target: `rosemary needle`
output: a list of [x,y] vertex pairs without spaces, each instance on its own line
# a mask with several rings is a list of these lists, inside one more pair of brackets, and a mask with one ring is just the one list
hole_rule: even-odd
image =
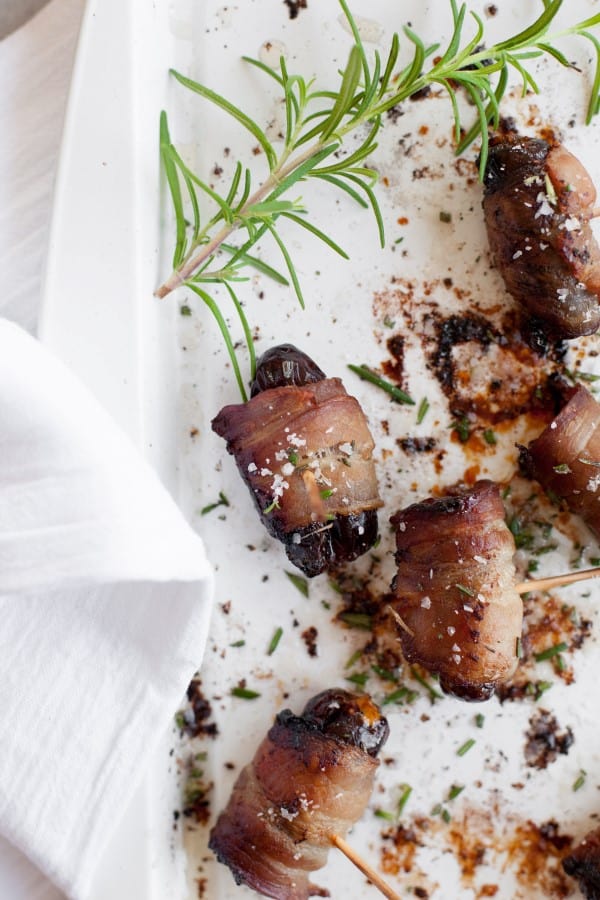
[[373,384],[389,394],[393,400],[402,404],[415,405],[415,401],[405,392],[396,386],[382,378],[364,364],[359,366],[353,365],[348,365],[348,368],[356,374],[360,378]]

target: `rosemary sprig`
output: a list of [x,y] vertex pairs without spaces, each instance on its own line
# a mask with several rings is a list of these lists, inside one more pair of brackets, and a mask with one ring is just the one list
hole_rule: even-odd
[[[250,169],[238,161],[228,191],[222,195],[189,169],[171,141],[166,112],[160,115],[160,152],[175,217],[176,232],[171,274],[155,293],[162,298],[181,285],[187,285],[208,306],[223,336],[243,399],[247,396],[230,328],[215,298],[215,286],[225,286],[239,318],[250,358],[250,377],[254,376],[255,363],[250,326],[233,285],[248,278],[245,272],[251,266],[285,284],[289,280],[301,305],[305,304],[293,258],[278,228],[281,219],[304,229],[346,259],[347,255],[334,239],[310,220],[301,199],[282,199],[304,180],[317,179],[344,193],[356,203],[372,209],[378,227],[380,243],[384,244],[384,223],[373,186],[378,174],[366,161],[375,152],[383,114],[427,86],[436,85],[445,90],[451,102],[458,153],[462,153],[476,138],[481,138],[480,173],[484,172],[488,151],[488,126],[498,127],[499,106],[514,70],[522,81],[523,92],[540,90],[527,65],[532,59],[548,55],[565,67],[573,66],[554,44],[567,35],[578,35],[591,43],[597,60],[586,121],[600,111],[600,42],[590,31],[600,24],[600,13],[553,34],[549,30],[565,0],[543,0],[543,11],[527,29],[483,50],[485,26],[480,17],[457,0],[449,0],[453,31],[444,51],[439,44],[428,45],[407,26],[403,29],[404,41],[412,59],[398,70],[401,47],[400,37],[395,33],[383,58],[376,50],[370,60],[346,0],[338,0],[354,39],[337,90],[320,90],[302,75],[289,73],[283,56],[275,69],[256,59],[245,58],[248,63],[270,79],[284,97],[285,127],[281,146],[276,148],[260,125],[224,96],[174,70],[172,74],[180,84],[221,109],[253,136],[263,154],[269,173],[256,187]],[[281,253],[287,277],[249,253],[268,234]],[[457,97],[459,87],[472,99],[476,121],[465,132]],[[242,233],[241,243],[230,243],[230,237]],[[351,145],[347,139],[357,133],[361,136]],[[475,26],[467,35],[467,21]]]

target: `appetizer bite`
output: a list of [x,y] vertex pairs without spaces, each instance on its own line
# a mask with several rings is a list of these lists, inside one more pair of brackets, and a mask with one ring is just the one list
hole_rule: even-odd
[[590,227],[597,193],[589,175],[579,161],[559,143],[510,134],[495,140],[490,147],[485,173],[483,206],[490,247],[508,292],[535,318],[542,321],[556,337],[571,338],[596,332],[600,325],[600,249]]
[[551,498],[564,502],[570,511],[581,516],[596,536],[600,537],[600,406],[587,389],[580,385],[571,391],[569,398],[560,412],[545,429],[540,436],[520,451],[520,463],[525,475],[538,481]]
[[464,700],[483,701],[491,696],[498,684],[510,678],[517,666],[523,611],[521,598],[516,589],[516,575],[513,559],[515,551],[514,538],[505,523],[505,512],[497,485],[489,481],[479,481],[473,487],[439,499],[427,499],[395,514],[391,520],[396,532],[398,571],[392,583],[393,598],[391,605],[399,623],[399,634],[405,658],[440,676],[441,689]]
[[335,837],[343,837],[364,812],[372,791],[379,762],[376,757],[389,735],[388,723],[367,694],[354,694],[341,689],[329,689],[310,699],[299,717],[287,709],[279,713],[251,762],[240,772],[228,803],[211,832],[209,846],[220,861],[229,867],[237,883],[247,885],[265,896],[282,900],[304,900],[311,895],[310,873],[324,866]]
[[581,842],[563,861],[563,868],[566,873],[578,880],[582,895],[589,900],[600,900],[600,828],[596,828],[585,837]]
[[213,430],[227,441],[227,451],[233,455],[268,531],[285,544],[287,557],[310,578],[341,562],[352,560],[364,553],[374,544],[378,533],[377,508],[381,506],[373,457],[374,444],[366,418],[357,400],[347,394],[339,378],[328,378],[308,356],[289,343],[269,349],[259,360],[249,403],[225,406],[212,422]]

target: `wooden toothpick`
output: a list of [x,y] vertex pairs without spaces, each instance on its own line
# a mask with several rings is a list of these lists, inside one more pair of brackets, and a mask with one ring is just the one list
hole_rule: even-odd
[[600,567],[539,579],[529,580],[516,584],[516,590],[520,594],[535,590],[547,590],[564,585],[595,578],[600,576]]
[[400,896],[396,893],[366,861],[362,859],[350,845],[342,838],[337,835],[331,835],[331,843],[338,848],[373,884],[388,900],[401,900]]

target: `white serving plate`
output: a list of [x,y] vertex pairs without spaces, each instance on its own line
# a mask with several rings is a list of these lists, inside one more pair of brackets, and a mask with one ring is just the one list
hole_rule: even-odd
[[[221,733],[216,741],[184,742],[175,755],[207,751],[206,775],[215,785],[210,804],[215,813],[226,803],[236,772],[250,757],[278,709],[290,704],[297,712],[309,696],[330,685],[344,683],[347,661],[364,636],[331,623],[338,599],[323,576],[312,582],[307,600],[289,583],[284,552],[267,537],[222,443],[210,432],[209,422],[223,404],[239,400],[216,329],[196,301],[184,292],[159,302],[151,294],[169,269],[172,230],[168,208],[158,186],[158,112],[167,107],[174,141],[202,176],[222,165],[225,179],[237,155],[252,160],[252,142],[218,111],[169,82],[170,65],[229,96],[263,122],[277,122],[279,111],[266,78],[241,62],[241,54],[258,55],[267,40],[283,50],[291,67],[328,85],[346,58],[350,43],[336,4],[310,2],[293,22],[281,0],[224,5],[220,2],[90,0],[74,80],[57,191],[41,334],[94,391],[151,460],[205,540],[217,573],[217,606],[201,677]],[[379,191],[387,227],[388,248],[380,252],[373,220],[367,213],[307,185],[300,190],[318,221],[327,222],[352,259],[347,264],[299,233],[290,234],[307,300],[307,311],[298,310],[290,291],[258,276],[242,288],[247,311],[258,331],[257,352],[277,342],[293,339],[360,398],[374,428],[386,505],[379,522],[401,506],[427,496],[436,483],[452,484],[468,466],[460,445],[448,442],[449,412],[445,398],[423,362],[418,343],[407,338],[408,388],[417,401],[429,397],[429,420],[416,427],[414,408],[397,407],[346,371],[348,362],[378,366],[387,358],[385,316],[402,317],[401,295],[422,299],[426,289],[446,310],[465,307],[439,283],[447,275],[474,294],[508,302],[488,259],[477,184],[454,165],[449,142],[449,103],[436,99],[406,106],[406,115],[384,129],[376,161],[386,182]],[[495,802],[498,834],[516,821],[558,819],[565,831],[580,837],[588,828],[597,805],[600,756],[594,727],[597,644],[594,636],[576,656],[577,684],[570,688],[556,683],[543,704],[576,733],[575,746],[543,772],[523,768],[523,734],[534,703],[500,704],[494,699],[479,710],[446,698],[432,708],[426,696],[390,714],[392,733],[371,806],[350,839],[374,866],[380,863],[382,822],[373,816],[374,808],[393,808],[400,782],[414,786],[405,817],[427,816],[455,782],[471,786],[454,803],[453,816],[484,815]],[[178,737],[172,732],[110,849],[93,898],[197,898],[197,879],[206,879],[205,896],[221,900],[250,896],[206,851],[207,828],[172,830],[172,809],[179,804],[180,779],[169,753]],[[474,887],[465,883],[443,837],[418,851],[413,872],[389,876],[400,894],[421,884],[436,898],[474,898],[481,883],[498,883],[500,898],[549,896],[542,887],[521,885],[491,837],[488,864],[479,870]],[[568,143],[600,184],[599,123],[584,129],[585,79],[544,64],[539,81],[549,89],[538,103],[540,119],[564,126],[573,115],[577,124],[568,130]],[[352,7],[368,37],[385,49],[390,32],[407,22],[426,39],[440,39],[449,32],[449,5],[445,0],[397,5],[381,0],[355,0]],[[377,894],[341,855],[332,852],[328,866],[313,880],[350,900],[366,900]],[[432,433],[447,450],[442,477],[427,458],[414,462],[397,450],[396,436]],[[527,423],[520,422],[482,462],[481,475],[507,481],[514,468],[514,441],[527,435]],[[529,2],[508,7],[485,22],[493,39],[529,22],[541,4]],[[597,588],[565,590],[564,597],[596,621]],[[544,572],[568,566],[569,543],[561,538],[557,552],[543,559]],[[231,697],[229,689],[244,677],[262,696],[251,703]],[[309,658],[300,633],[311,625],[318,629],[319,656]],[[593,0],[571,0],[568,16],[582,18],[596,10]],[[200,517],[199,511],[223,490],[231,506]],[[277,626],[285,631],[275,655],[266,657],[266,648]],[[383,525],[384,566],[391,573],[391,537]],[[460,759],[455,750],[469,737],[477,738],[475,749]],[[571,788],[581,768],[589,772],[584,790]],[[485,712],[485,730],[473,730],[476,712]],[[368,687],[381,699],[385,686],[373,679]],[[441,210],[452,212],[452,226],[439,222]],[[516,113],[526,119],[533,107],[527,100]],[[184,301],[193,309],[191,317],[178,315]],[[186,889],[182,835],[188,848]],[[263,247],[267,259],[277,261],[271,248]],[[412,177],[428,165],[427,178]]]

